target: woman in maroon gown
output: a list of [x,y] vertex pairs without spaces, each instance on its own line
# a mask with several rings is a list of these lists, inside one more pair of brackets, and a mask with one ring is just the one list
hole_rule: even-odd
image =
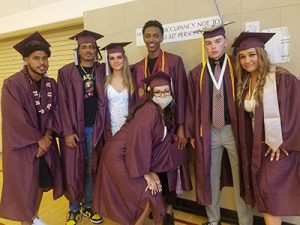
[[242,181],[244,188],[242,194],[246,202],[256,206],[263,215],[267,225],[274,225],[281,224],[282,216],[300,215],[300,210],[299,206],[300,198],[300,194],[299,190],[300,184],[300,141],[299,137],[300,129],[300,118],[298,114],[300,109],[300,83],[297,78],[284,69],[270,64],[267,53],[264,48],[264,45],[275,33],[260,33],[242,32],[233,45],[238,48],[237,63],[237,74],[238,78],[237,85],[238,118],[239,132],[240,151],[242,163]]
[[162,222],[164,215],[164,202],[161,193],[161,184],[157,173],[167,171],[173,166],[169,151],[172,140],[172,135],[173,127],[169,126],[174,122],[174,114],[173,99],[171,94],[170,81],[171,77],[163,72],[159,72],[144,80],[145,84],[150,84],[151,90],[148,98],[136,106],[130,113],[126,123],[106,144],[102,153],[96,178],[95,189],[93,200],[95,210],[105,216],[123,225],[136,224],[143,224],[151,209],[154,217],[154,221],[157,225]]

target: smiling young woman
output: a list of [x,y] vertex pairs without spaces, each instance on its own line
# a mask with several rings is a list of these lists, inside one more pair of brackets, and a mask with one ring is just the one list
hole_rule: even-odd
[[256,206],[263,215],[267,225],[281,225],[281,216],[296,216],[300,215],[300,210],[298,206],[300,199],[300,195],[298,189],[300,185],[299,173],[300,165],[300,156],[299,152],[300,148],[299,134],[300,130],[300,118],[298,115],[300,108],[300,81],[293,75],[283,68],[271,64],[264,46],[267,41],[275,34],[273,33],[262,33],[242,32],[235,41],[233,46],[238,48],[236,63],[237,79],[237,95],[238,109],[240,154],[242,165],[248,165],[243,167],[242,172],[244,190],[242,190],[243,196],[246,202]]

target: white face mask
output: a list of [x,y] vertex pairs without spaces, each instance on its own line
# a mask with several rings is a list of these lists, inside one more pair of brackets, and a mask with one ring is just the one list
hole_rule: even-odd
[[162,97],[154,96],[153,96],[152,100],[157,104],[163,109],[171,103],[173,99],[171,95],[169,96]]

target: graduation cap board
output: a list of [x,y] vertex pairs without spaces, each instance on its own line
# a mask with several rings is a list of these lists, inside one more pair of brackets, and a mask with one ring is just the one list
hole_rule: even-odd
[[96,43],[96,41],[104,37],[104,36],[98,33],[87,30],[83,30],[83,31],[69,38],[69,39],[73,39],[73,40],[77,41],[78,44],[89,43]]
[[242,51],[251,48],[259,47],[264,48],[266,43],[276,34],[274,33],[255,32],[241,32],[239,36],[237,37],[232,45],[232,47],[235,47],[239,50],[237,51]]
[[35,44],[43,46],[46,48],[49,48],[50,46],[50,45],[39,32],[36,32],[31,35],[27,37],[12,47],[14,47],[23,57],[24,55],[24,50],[28,47]]
[[148,86],[153,87],[151,88],[165,85],[170,85],[171,83],[172,77],[166,73],[162,71],[159,71],[144,79],[143,80],[144,83]]
[[124,47],[131,43],[132,42],[114,42],[116,43],[111,43],[100,49],[101,50],[105,50],[106,52],[105,58],[106,72],[107,77],[110,73],[111,72],[109,66],[108,55],[112,53],[117,53],[119,52],[123,54],[125,53]]
[[194,31],[197,33],[201,32],[204,38],[209,38],[220,35],[225,35],[225,32],[224,27],[233,23],[234,23],[234,21],[226,22],[224,22],[222,15],[220,12],[218,1],[219,0],[214,0],[215,5],[218,13],[219,19],[220,17],[221,23],[219,24],[215,24],[211,26],[200,28],[201,29]]
[[116,53],[119,52],[124,53],[125,51],[124,52],[124,47],[131,43],[132,42],[120,42],[116,43],[111,43],[100,49],[102,50],[106,50],[108,54],[112,53]]

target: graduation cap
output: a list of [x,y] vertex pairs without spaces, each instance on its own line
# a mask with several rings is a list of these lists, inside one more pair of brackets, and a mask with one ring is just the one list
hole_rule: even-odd
[[73,39],[73,40],[77,41],[78,45],[80,44],[87,43],[96,43],[97,40],[103,38],[104,36],[98,33],[86,30],[83,30],[83,31],[69,38],[69,39]]
[[111,43],[107,45],[101,49],[99,50],[106,50],[105,60],[106,68],[106,73],[107,77],[109,75],[111,71],[110,70],[108,58],[108,55],[112,53],[117,53],[119,52],[123,54],[125,53],[124,47],[131,43],[132,42],[119,42],[117,43]]
[[[33,52],[39,50],[47,50],[47,53],[49,57],[50,55],[50,51],[49,49],[50,45],[43,37],[39,32],[36,32],[34,33],[15,45],[13,46],[23,57],[27,57],[29,55]],[[34,47],[30,49],[29,48],[29,47]]]
[[172,77],[166,73],[162,71],[160,71],[153,74],[142,80],[146,85],[152,87],[152,88],[155,87],[166,85],[172,85]]
[[[72,39],[76,41],[78,45],[86,43],[95,43],[97,47],[96,41],[99,39],[103,38],[104,36],[98,33],[86,30],[84,30],[69,38],[70,39]],[[79,63],[79,59],[77,49],[77,47],[75,47],[74,52],[74,59],[75,65],[78,65]],[[97,54],[97,60],[100,59],[101,61],[102,57],[98,49],[97,48],[98,53]]]
[[216,25],[202,28],[196,31],[194,31],[198,33],[201,32],[204,38],[204,39],[209,38],[210,38],[221,35],[225,36],[225,31],[224,27],[233,23],[234,23],[234,21],[230,21],[230,22],[221,23],[220,25]]
[[245,50],[251,48],[259,47],[264,48],[266,42],[267,43],[275,34],[276,33],[272,33],[254,32],[241,32],[239,36],[237,37],[232,45],[232,47],[236,47],[238,50],[239,51]]
[[102,48],[101,50],[106,50],[108,54],[113,53],[122,52],[120,53],[125,53],[124,48],[126,46],[132,42],[120,42],[118,43],[111,43]]

